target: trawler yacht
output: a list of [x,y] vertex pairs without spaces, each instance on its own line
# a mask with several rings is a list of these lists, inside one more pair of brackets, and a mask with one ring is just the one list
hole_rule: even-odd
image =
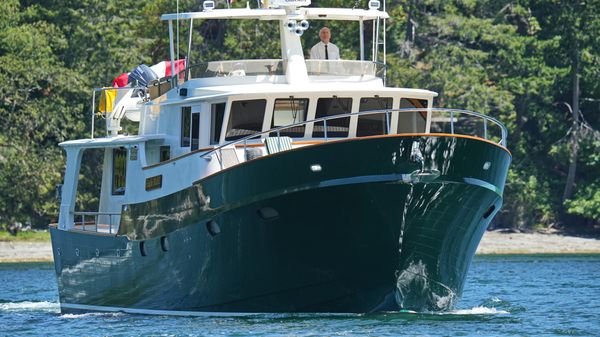
[[[50,225],[61,312],[102,311],[171,315],[238,314],[269,312],[311,312],[356,313],[403,310],[430,311],[448,310],[460,298],[468,269],[484,231],[500,207],[511,154],[507,151],[505,126],[492,117],[470,111],[434,108],[435,91],[385,86],[385,3],[370,1],[367,9],[313,8],[310,0],[274,0],[257,4],[257,8],[215,8],[214,1],[204,1],[202,11],[162,15],[170,34],[170,60],[151,67],[141,66],[123,77],[127,80],[116,87],[94,89],[91,138],[61,142],[67,156],[58,223]],[[176,57],[174,23],[189,25],[189,51],[193,51],[193,25],[205,20],[271,20],[278,23],[282,58],[278,59],[196,61],[189,55],[182,59]],[[306,59],[310,46],[303,46],[301,37],[306,31],[316,35],[326,21],[341,20],[358,22],[357,60]],[[77,190],[83,160],[87,151],[101,151],[103,157],[98,209],[77,209]],[[97,105],[106,128],[98,138]],[[125,125],[135,125],[137,130],[133,135]]]

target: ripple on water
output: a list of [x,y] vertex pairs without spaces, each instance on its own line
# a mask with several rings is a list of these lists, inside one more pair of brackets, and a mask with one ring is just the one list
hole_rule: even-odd
[[18,302],[6,302],[0,303],[0,312],[15,312],[32,311],[51,312],[60,313],[60,307],[59,303],[55,302],[43,301],[20,301]]

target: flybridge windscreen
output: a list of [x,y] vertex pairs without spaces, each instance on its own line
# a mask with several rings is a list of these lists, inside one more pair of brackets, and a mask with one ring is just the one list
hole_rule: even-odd
[[297,7],[309,6],[311,4],[311,0],[272,0],[270,1],[269,2],[269,7],[294,6]]

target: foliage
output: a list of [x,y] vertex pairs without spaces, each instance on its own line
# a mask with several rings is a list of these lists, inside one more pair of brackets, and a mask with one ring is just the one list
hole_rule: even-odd
[[[564,222],[567,214],[571,223],[600,225],[600,138],[597,132],[600,122],[600,1],[509,0],[394,0],[386,3],[392,17],[387,23],[388,85],[425,88],[439,92],[438,106],[475,110],[498,118],[509,127],[509,147],[514,157],[505,191],[504,208],[496,220],[497,225],[524,227],[547,226]],[[129,0],[62,0],[50,1],[2,0],[0,6],[0,116],[0,222],[22,221],[41,227],[57,216],[55,185],[60,184],[65,157],[56,144],[61,141],[89,136],[91,87],[110,85],[113,78],[141,63],[152,64],[168,59],[168,28],[159,15],[177,11],[177,2],[172,0],[144,2]],[[279,58],[280,49],[277,23],[242,21],[195,21],[191,64],[220,59]],[[333,31],[332,41],[340,47],[343,59],[358,59],[358,23],[314,21],[302,38],[306,51],[318,40],[318,30],[326,24]],[[97,201],[97,179],[92,168],[102,162],[102,153],[90,154],[91,167],[83,167],[80,185],[79,208],[91,210]],[[577,172],[572,196],[563,203],[562,196],[572,155],[572,139],[578,139]],[[580,119],[574,120],[569,108],[573,95],[573,73],[581,78]],[[181,22],[173,27],[180,37],[175,50],[186,55],[189,27]],[[312,5],[341,7],[366,6],[366,1],[321,0]],[[200,3],[194,0],[179,0],[179,12],[196,11]],[[370,49],[372,25],[365,22],[367,55]],[[246,2],[233,2],[234,7],[246,6]]]

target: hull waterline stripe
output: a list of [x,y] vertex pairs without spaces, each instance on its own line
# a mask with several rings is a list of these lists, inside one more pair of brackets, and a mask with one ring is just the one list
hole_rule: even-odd
[[[252,316],[274,314],[267,312],[254,312],[250,313],[234,312],[212,312],[190,311],[168,310],[144,309],[117,307],[75,304],[69,303],[60,303],[61,309],[68,309],[81,310],[91,312],[108,312],[149,315],[172,316],[184,316],[207,317],[245,317]],[[355,316],[361,314],[355,313],[339,313],[315,313],[319,315],[334,316],[347,316],[351,315]]]

